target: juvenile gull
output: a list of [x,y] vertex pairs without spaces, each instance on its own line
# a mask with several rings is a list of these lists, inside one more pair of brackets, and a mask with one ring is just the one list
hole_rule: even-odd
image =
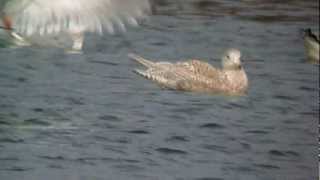
[[316,35],[312,33],[311,29],[308,29],[304,30],[304,44],[308,60],[312,62],[319,63],[319,40]]
[[83,45],[84,33],[87,32],[96,32],[101,34],[105,31],[112,33],[116,32],[116,27],[123,32],[125,29],[125,24],[137,25],[137,19],[144,17],[150,9],[149,0],[11,0],[7,0],[5,4],[0,7],[0,15],[2,16],[3,24],[13,38],[23,41],[23,37],[29,37],[33,35],[45,36],[54,35],[59,35],[59,33],[68,33],[73,41],[72,49],[76,50],[81,50]]
[[216,68],[205,62],[197,60],[190,60],[183,62],[172,63],[168,62],[152,62],[134,54],[129,54],[129,57],[135,60],[147,68],[146,70],[136,69],[135,72],[140,75],[157,83],[162,87],[175,90],[208,93],[219,93],[232,95],[243,94],[246,92],[248,85],[248,80],[245,72],[242,67],[240,59],[241,55],[240,51],[236,49],[228,49],[222,59],[222,68]]

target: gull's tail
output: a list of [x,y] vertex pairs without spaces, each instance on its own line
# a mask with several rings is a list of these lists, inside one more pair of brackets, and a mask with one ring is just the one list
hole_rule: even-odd
[[151,68],[155,66],[155,63],[144,58],[138,55],[130,53],[129,55],[128,53],[128,57],[138,62],[148,68]]

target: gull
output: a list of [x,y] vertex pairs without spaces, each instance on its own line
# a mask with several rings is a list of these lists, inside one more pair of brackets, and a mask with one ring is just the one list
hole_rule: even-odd
[[222,58],[222,68],[217,68],[203,61],[197,60],[189,60],[175,63],[167,62],[153,62],[134,54],[128,54],[129,58],[135,60],[147,68],[147,70],[135,69],[134,72],[157,83],[162,87],[173,90],[197,92],[202,93],[219,93],[229,95],[240,95],[246,93],[248,86],[248,81],[246,73],[243,68],[240,60],[241,54],[239,50],[235,49],[228,49]]
[[319,62],[319,40],[315,34],[313,34],[310,28],[304,30],[304,44],[307,56],[309,61],[314,62],[320,63]]
[[13,38],[19,41],[26,41],[27,37],[36,35],[43,36],[58,35],[61,33],[67,33],[73,41],[72,50],[81,51],[83,46],[84,34],[86,32],[95,32],[99,34],[103,34],[106,31],[112,34],[117,30],[125,31],[127,23],[136,27],[138,24],[137,20],[146,16],[150,9],[150,5],[148,0],[11,0],[6,2],[0,10],[4,27],[10,34]]

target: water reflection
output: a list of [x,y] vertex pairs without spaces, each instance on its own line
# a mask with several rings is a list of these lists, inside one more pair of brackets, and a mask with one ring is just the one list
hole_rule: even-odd
[[[244,179],[249,180],[318,179],[318,151],[319,87],[319,66],[305,63],[306,59],[300,29],[308,27],[318,30],[318,1],[272,1],[262,0],[250,1],[220,0],[210,1],[182,0],[184,1],[167,0],[155,1],[157,12],[139,28],[130,30],[125,35],[100,37],[88,35],[84,55],[67,55],[63,52],[53,48],[26,47],[22,48],[0,48],[0,179],[80,179],[155,179]],[[161,60],[196,58],[207,60],[210,64],[218,65],[223,50],[232,47],[240,48],[243,53],[245,65],[250,82],[249,95],[237,98],[170,91],[164,90],[136,75],[132,71],[136,64],[127,58],[127,53],[135,53]]]

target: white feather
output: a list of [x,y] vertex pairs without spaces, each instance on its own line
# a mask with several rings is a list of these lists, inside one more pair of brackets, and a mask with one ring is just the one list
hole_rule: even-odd
[[125,22],[131,25],[138,25],[136,19],[145,16],[146,12],[150,10],[150,6],[148,0],[11,0],[6,5],[4,9],[5,14],[12,17],[13,23],[13,28],[18,30],[20,33],[28,35],[38,34],[43,35],[48,34],[59,33],[63,31],[72,31],[76,30],[93,31],[101,34],[104,29],[111,33],[114,33],[114,29],[112,21],[119,27],[121,31],[125,31]]

